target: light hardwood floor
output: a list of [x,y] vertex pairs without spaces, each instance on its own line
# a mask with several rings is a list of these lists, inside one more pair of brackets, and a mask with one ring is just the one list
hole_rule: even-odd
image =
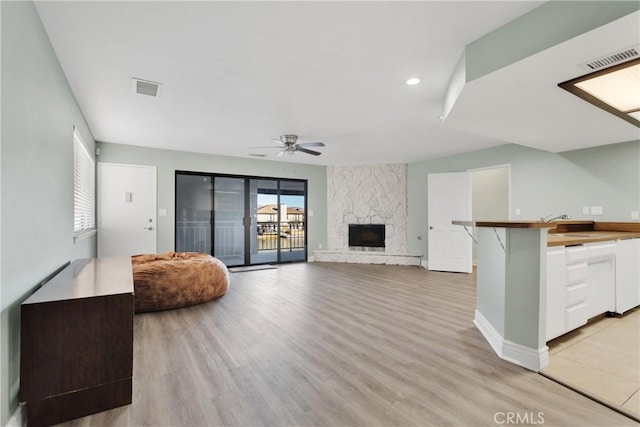
[[229,292],[218,300],[184,309],[137,315],[135,321],[133,405],[66,423],[70,426],[421,426],[441,425],[476,426],[505,425],[505,413],[517,413],[540,425],[540,412],[545,426],[603,426],[636,425],[635,422],[544,377],[499,359],[472,323],[475,303],[475,275],[431,272],[415,267],[316,263],[282,265],[277,269],[232,274]]

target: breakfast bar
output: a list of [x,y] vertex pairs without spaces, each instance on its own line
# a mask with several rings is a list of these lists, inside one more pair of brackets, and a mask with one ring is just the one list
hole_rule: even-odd
[[[587,307],[587,292],[594,292],[595,280],[588,289],[585,275],[583,291],[570,280],[575,269],[561,272],[562,281],[567,275],[569,282],[558,285],[548,282],[549,278],[547,270],[548,247],[571,248],[578,246],[588,255],[590,248],[587,244],[598,242],[611,242],[611,256],[618,254],[621,260],[631,260],[627,263],[611,263],[608,270],[594,270],[600,277],[609,274],[615,282],[615,269],[627,269],[618,274],[626,283],[627,300],[624,307],[636,306],[640,297],[640,282],[638,269],[640,245],[640,223],[577,221],[571,220],[554,222],[534,221],[453,221],[453,224],[469,227],[477,227],[477,298],[474,323],[499,357],[537,372],[548,364],[548,350],[546,343],[549,339],[548,324],[547,306],[558,302],[560,323],[559,334],[564,333],[580,322],[585,323],[590,315],[598,312],[598,307]],[[569,307],[565,305],[565,300],[570,300],[579,294],[584,299]],[[612,301],[601,312],[616,311],[616,301]],[[568,256],[564,251],[561,255],[563,270]],[[601,255],[594,246],[594,259]],[[555,292],[558,286],[559,296],[546,294]],[[580,290],[578,294],[570,294],[573,288]],[[587,265],[585,260],[584,275],[588,273]],[[616,294],[611,287],[610,296]]]

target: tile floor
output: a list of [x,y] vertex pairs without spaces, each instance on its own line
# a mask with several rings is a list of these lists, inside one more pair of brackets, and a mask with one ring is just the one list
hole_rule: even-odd
[[619,407],[640,418],[640,308],[636,308],[619,317],[607,318],[603,316],[593,319],[583,327],[548,342],[550,358],[549,366],[541,371],[546,375],[602,400],[611,405]]

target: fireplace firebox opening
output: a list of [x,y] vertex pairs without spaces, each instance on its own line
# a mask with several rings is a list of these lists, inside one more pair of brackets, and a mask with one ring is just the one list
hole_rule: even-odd
[[368,248],[385,249],[385,224],[349,224],[348,242],[348,246],[354,248],[359,248],[364,249]]

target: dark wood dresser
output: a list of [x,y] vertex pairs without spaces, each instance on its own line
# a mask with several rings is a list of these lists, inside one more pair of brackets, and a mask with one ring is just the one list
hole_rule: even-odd
[[21,304],[21,356],[19,401],[26,405],[28,427],[55,424],[132,403],[134,289],[130,257],[77,259]]

